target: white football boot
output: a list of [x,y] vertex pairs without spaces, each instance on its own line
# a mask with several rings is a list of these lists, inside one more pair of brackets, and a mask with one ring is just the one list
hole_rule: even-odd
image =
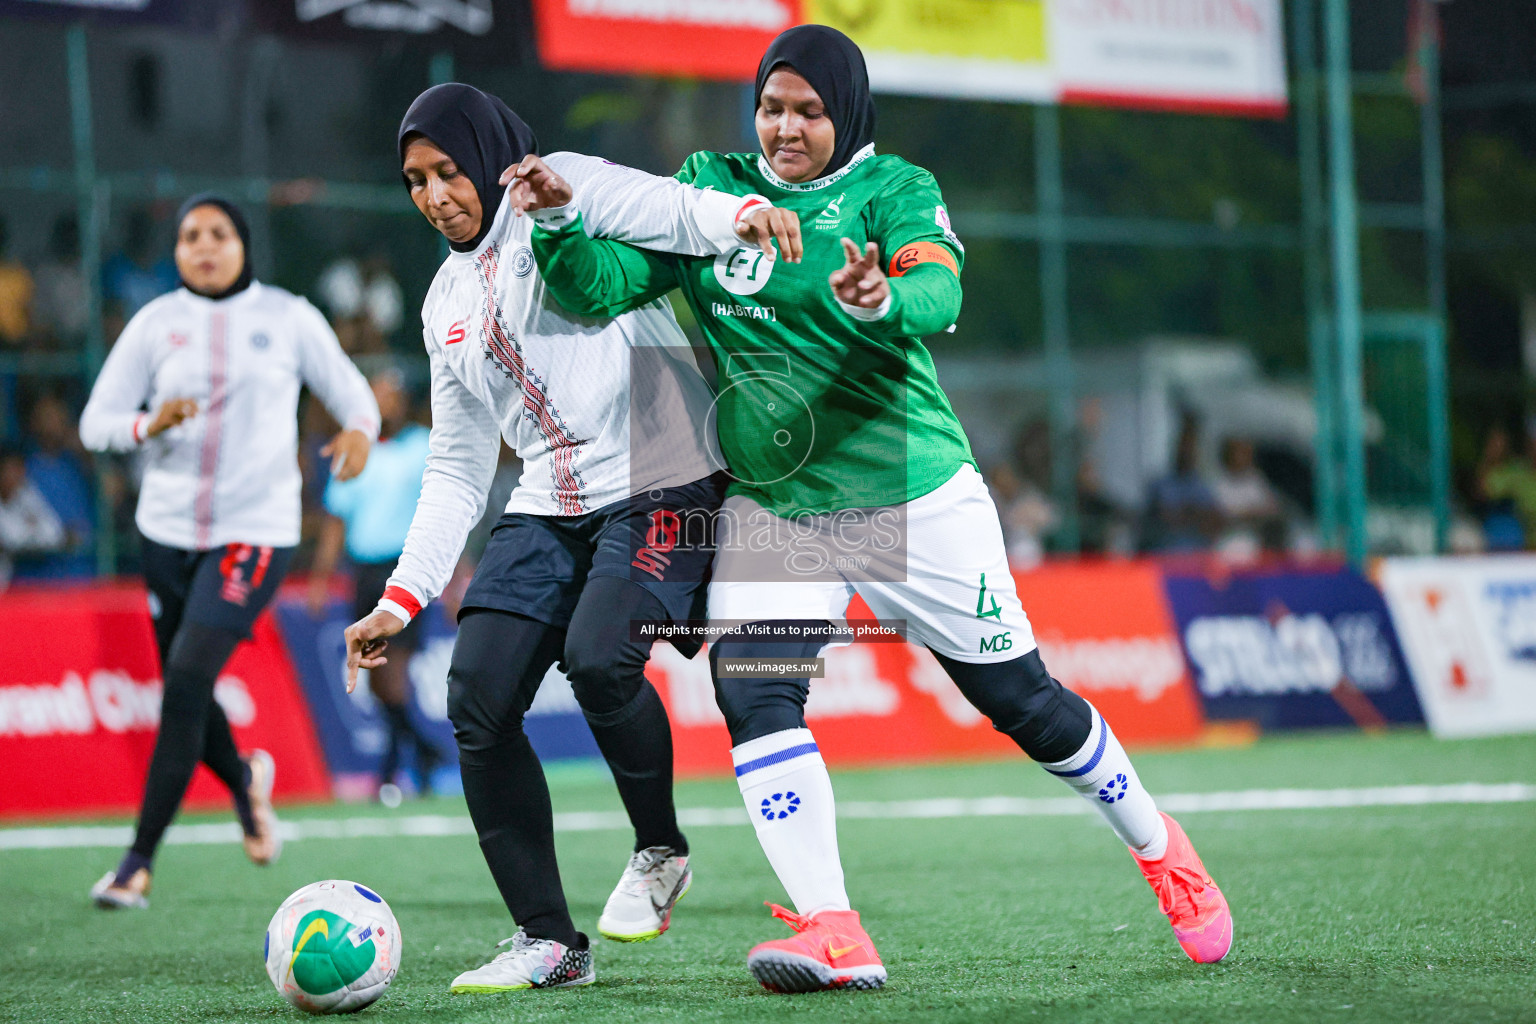
[[586,985],[595,982],[595,973],[590,949],[576,949],[551,939],[533,939],[520,929],[515,935],[497,944],[510,947],[484,966],[461,974],[451,982],[450,992],[455,994],[476,993],[492,993],[539,988],[554,988]]
[[242,842],[246,854],[253,863],[264,866],[275,862],[281,854],[283,842],[271,800],[275,776],[275,762],[266,750],[256,749],[245,760],[251,774],[248,796],[257,833],[253,835],[242,835]]
[[609,898],[598,922],[599,933],[610,940],[625,942],[641,942],[657,938],[668,929],[673,906],[689,891],[693,876],[686,855],[679,855],[670,847],[650,847],[633,854],[616,888]]
[[140,868],[119,885],[116,871],[109,871],[91,888],[91,896],[95,905],[103,909],[148,909],[148,896],[151,886],[151,875],[147,868]]

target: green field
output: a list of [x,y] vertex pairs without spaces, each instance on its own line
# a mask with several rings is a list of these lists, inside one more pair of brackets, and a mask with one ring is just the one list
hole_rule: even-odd
[[[1223,964],[1198,966],[1185,960],[1128,854],[1094,816],[859,817],[840,827],[850,893],[891,969],[883,992],[773,996],[759,989],[744,967],[751,944],[788,933],[761,904],[784,899],[746,823],[689,828],[697,879],[667,935],[650,944],[597,947],[598,984],[580,990],[450,997],[446,985],[457,972],[482,963],[512,928],[470,836],[299,840],[272,869],[251,868],[236,845],[168,845],[159,858],[151,911],[107,914],[91,908],[85,892],[118,855],[105,847],[0,851],[0,1020],[78,1022],[299,1020],[264,978],[262,930],[284,895],[325,876],[364,880],[391,901],[405,935],[403,967],[392,989],[365,1016],[383,1021],[1020,1021],[1536,1021],[1536,803],[1524,802],[1191,812],[1178,815],[1234,907],[1237,944]],[[1137,758],[1143,780],[1155,793],[1460,783],[1536,783],[1536,737],[1440,743],[1414,731],[1379,736],[1327,735],[1265,740],[1252,747],[1148,753]],[[993,796],[1060,797],[1066,789],[1023,762],[834,773],[842,802]],[[590,930],[628,852],[623,831],[563,831],[561,861],[578,926]],[[595,768],[563,768],[551,774],[557,811],[617,811],[611,783]],[[285,820],[463,813],[462,802],[439,798],[390,811],[355,807],[287,808]],[[740,806],[732,781],[680,784],[679,804],[687,809]]]

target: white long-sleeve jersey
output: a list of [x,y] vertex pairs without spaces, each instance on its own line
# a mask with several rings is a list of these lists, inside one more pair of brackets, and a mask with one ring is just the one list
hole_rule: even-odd
[[[504,200],[487,235],[474,251],[449,253],[430,289],[423,308],[424,340],[431,368],[433,426],[422,492],[401,558],[387,586],[385,608],[407,621],[446,587],[469,531],[483,511],[503,436],[524,463],[505,511],[554,516],[576,516],[648,490],[684,485],[723,468],[707,415],[713,400],[666,298],[608,320],[567,312],[546,290],[529,245],[533,217],[517,215]],[[737,247],[736,218],[763,198],[729,196],[574,153],[554,153],[544,159],[572,185],[574,197],[568,206],[534,215],[547,222],[581,213],[588,231],[657,250],[714,256]]]
[[[81,442],[95,451],[144,449],[145,467],[135,521],[144,536],[159,543],[189,550],[204,550],[235,543],[288,548],[299,542],[302,480],[297,460],[297,404],[301,386],[308,385],[342,426],[377,438],[380,414],[368,383],[342,350],[329,324],[309,302],[280,288],[255,283],[228,299],[212,300],[182,288],[151,301],[129,321],[106,360],[80,421]],[[143,432],[157,406],[172,398],[196,399],[198,414],[148,440]]]

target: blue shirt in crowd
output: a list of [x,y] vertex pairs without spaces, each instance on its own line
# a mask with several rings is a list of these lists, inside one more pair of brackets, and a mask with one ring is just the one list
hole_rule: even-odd
[[346,527],[346,550],[354,562],[371,564],[395,560],[401,554],[420,494],[429,446],[429,429],[412,423],[387,440],[381,440],[372,447],[364,472],[349,481],[330,480],[324,494],[324,504],[328,512],[342,520]]

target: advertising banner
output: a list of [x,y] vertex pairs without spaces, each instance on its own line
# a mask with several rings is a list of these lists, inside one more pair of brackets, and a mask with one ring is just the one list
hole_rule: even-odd
[[[311,615],[300,590],[289,585],[274,603],[273,614],[300,680],[323,745],[326,762],[336,777],[337,794],[346,797],[370,796],[387,739],[387,729],[380,706],[369,690],[365,671],[352,695],[345,691],[346,652],[343,631],[352,621],[352,603],[333,599],[319,618]],[[459,786],[455,744],[447,713],[447,680],[455,632],[439,604],[432,604],[422,612],[420,648],[413,654],[408,668],[414,696],[407,709],[415,724],[432,740],[446,761],[431,780],[438,792],[458,792]],[[565,677],[552,668],[524,722],[532,744],[543,760],[599,755]],[[414,768],[414,757],[406,756],[403,767]]]
[[629,74],[643,74],[751,81],[764,49],[774,36],[801,21],[799,0],[534,0],[535,29],[541,63],[553,69]]
[[[1186,742],[1199,736],[1204,721],[1187,677],[1172,618],[1154,566],[1137,563],[1107,563],[1103,565],[1060,565],[1015,575],[1021,596],[1040,642],[1047,670],[1099,707],[1124,742],[1134,745]],[[868,765],[982,757],[1020,756],[1017,746],[968,703],[927,649],[904,643],[859,642],[825,651],[825,677],[813,680],[805,716],[826,761],[835,765]],[[729,736],[715,702],[706,655],[685,661],[669,644],[655,646],[648,673],[669,707],[679,774],[730,773]],[[868,608],[856,598],[847,614],[850,619],[870,618]]]
[[[105,585],[91,587],[15,589],[0,597],[0,620],[6,624],[0,647],[0,817],[74,813],[129,813],[137,809],[158,725],[161,684],[146,595],[141,585]],[[215,695],[230,721],[240,749],[266,748],[277,763],[276,792],[279,798],[311,798],[329,795],[328,780],[307,709],[269,615],[257,621],[252,642],[241,645],[217,681]],[[201,766],[188,793],[187,806],[228,807],[228,791]]]
[[1165,584],[1196,685],[1210,719],[1255,720],[1266,730],[1323,726],[1380,727],[1388,723],[1422,722],[1423,716],[1386,607],[1378,590],[1350,568],[1328,570],[1247,572],[1218,577],[1168,575]]
[[822,23],[843,30],[863,48],[875,91],[1011,101],[1109,104],[1207,113],[1283,116],[1287,106],[1281,0],[1159,0],[1150,3],[1119,0],[534,0],[540,59],[549,67],[574,70],[669,75],[752,81],[762,53],[774,35],[798,23]]
[[1475,558],[1392,558],[1381,563],[1380,581],[1415,678],[1425,715],[1435,736],[1468,737],[1536,731],[1536,555],[1507,555]]

